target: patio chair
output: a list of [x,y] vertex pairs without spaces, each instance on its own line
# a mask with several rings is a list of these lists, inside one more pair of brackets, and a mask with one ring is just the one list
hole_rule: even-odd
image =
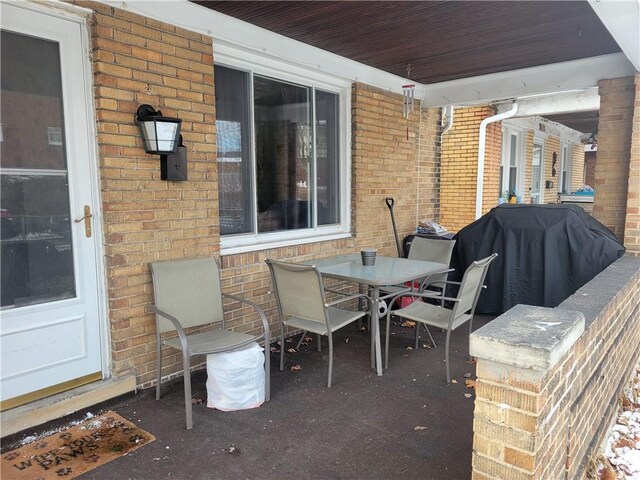
[[273,287],[277,302],[280,319],[281,331],[280,358],[280,370],[284,370],[285,340],[285,326],[287,326],[328,337],[329,353],[329,369],[327,387],[331,388],[333,363],[333,332],[361,318],[367,312],[359,311],[349,311],[335,307],[335,305],[366,296],[362,294],[349,295],[332,302],[326,302],[321,274],[314,266],[294,264],[267,259],[266,262],[270,270]]
[[[441,305],[437,305],[421,302],[415,302],[407,307],[393,311],[389,310],[386,320],[385,359],[385,368],[388,368],[390,327],[390,318],[391,314],[419,323],[440,328],[446,331],[445,359],[447,382],[451,382],[449,360],[449,344],[451,332],[468,321],[470,334],[472,330],[472,322],[475,309],[489,265],[497,256],[496,252],[490,256],[472,263],[465,272],[461,282],[453,282],[447,281],[446,284],[459,284],[458,295],[454,298],[442,296],[438,293],[425,291],[413,294],[425,298],[442,298],[453,303],[452,309],[448,309]],[[399,295],[393,299],[392,304],[401,296]]]
[[[450,265],[453,249],[457,240],[433,239],[415,236],[412,241],[408,255],[408,259],[437,262]],[[434,274],[422,279],[418,280],[419,285],[418,292],[428,289],[438,291],[441,296],[440,301],[442,306],[444,306],[444,301],[445,289],[448,276],[448,272],[443,273]],[[386,295],[406,291],[407,287],[403,285],[384,287],[383,291]],[[414,335],[415,348],[418,348],[420,324],[416,323]],[[434,347],[437,346],[426,324],[425,328]],[[413,284],[410,290],[415,291]]]
[[[265,314],[258,305],[243,298],[221,293],[219,270],[216,261],[212,259],[185,260],[157,262],[151,264],[155,304],[149,309],[156,314],[157,358],[157,372],[156,401],[161,397],[162,351],[163,344],[182,351],[186,418],[186,428],[191,429],[193,424],[191,394],[190,361],[191,356],[226,352],[239,349],[264,339],[265,343],[265,400],[270,401],[270,376],[269,327]],[[263,332],[257,335],[246,334],[225,329],[225,323],[223,307],[223,296],[249,305],[255,309],[262,322]],[[212,324],[219,324],[219,328],[193,332],[185,332],[188,328],[205,326]],[[178,336],[162,339],[161,334],[176,330]]]
[[[411,260],[418,260],[436,262],[449,265],[456,240],[433,239],[418,237],[414,237],[410,247],[409,253],[407,258]],[[446,280],[449,272],[434,274],[419,280],[420,286],[418,291],[422,290],[428,287],[434,287],[443,293]],[[381,290],[390,293],[399,293],[408,289],[403,285],[384,286]]]

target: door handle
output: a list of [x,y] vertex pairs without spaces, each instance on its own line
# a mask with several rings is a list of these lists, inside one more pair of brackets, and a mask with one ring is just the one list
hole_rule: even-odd
[[85,204],[84,209],[84,216],[78,219],[74,220],[74,223],[79,223],[84,221],[85,231],[85,236],[89,239],[92,235],[91,219],[93,215],[91,213],[90,206]]

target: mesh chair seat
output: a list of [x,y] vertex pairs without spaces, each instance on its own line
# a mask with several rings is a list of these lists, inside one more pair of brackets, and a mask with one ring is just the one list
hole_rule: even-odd
[[466,313],[455,318],[450,327],[449,324],[452,314],[451,310],[443,307],[422,302],[415,302],[406,307],[395,311],[394,310],[393,314],[404,318],[410,320],[423,323],[438,328],[454,330],[469,320],[472,316]]
[[[357,311],[349,311],[333,307],[328,307],[327,312],[330,330],[333,332],[365,315],[367,312]],[[328,333],[326,324],[311,320],[307,320],[299,317],[291,317],[283,321],[285,325],[300,329],[317,334],[326,336]]]
[[[242,333],[225,330],[218,329],[210,331],[188,335],[186,337],[190,356],[223,352],[227,352],[233,349],[239,349],[247,345],[257,341],[261,338]],[[178,336],[164,340],[164,344],[176,349],[182,350],[182,345]]]

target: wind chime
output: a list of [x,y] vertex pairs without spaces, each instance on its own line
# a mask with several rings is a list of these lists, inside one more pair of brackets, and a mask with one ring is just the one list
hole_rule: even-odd
[[415,84],[407,84],[402,86],[403,92],[403,114],[406,119],[409,117],[409,113],[413,111],[414,92],[415,88]]
[[[402,85],[403,95],[403,115],[405,119],[408,119],[409,115],[413,110],[414,92],[415,88],[415,84],[406,84]],[[411,64],[407,64],[407,78],[409,78],[411,73]],[[406,132],[406,139],[409,140],[409,127],[407,123]]]

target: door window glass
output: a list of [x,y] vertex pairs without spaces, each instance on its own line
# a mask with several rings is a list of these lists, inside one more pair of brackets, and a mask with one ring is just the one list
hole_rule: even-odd
[[0,145],[0,217],[1,307],[8,308],[43,303],[76,296],[75,285],[64,128],[59,47],[57,43],[2,30],[1,43],[1,58],[2,84],[0,98],[0,111],[3,133]]

